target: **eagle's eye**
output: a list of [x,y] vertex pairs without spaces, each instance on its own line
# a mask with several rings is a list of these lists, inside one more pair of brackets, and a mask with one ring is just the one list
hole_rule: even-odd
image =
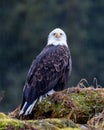
[[54,37],[56,34],[57,33],[53,33]]
[[63,35],[63,33],[60,33],[60,35]]

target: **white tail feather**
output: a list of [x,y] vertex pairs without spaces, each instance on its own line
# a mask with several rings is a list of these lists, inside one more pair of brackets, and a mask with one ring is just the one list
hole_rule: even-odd
[[37,98],[27,109],[24,115],[26,116],[27,115],[31,114],[32,111],[37,101]]
[[19,114],[20,115],[22,115],[24,113],[24,109],[27,104],[27,102],[25,102],[23,107]]
[[25,102],[19,114],[20,115],[24,114],[26,116],[30,114],[31,114],[32,111],[34,107],[38,100],[38,103],[42,101],[42,99],[46,98],[47,96],[52,95],[55,91],[53,89],[51,90],[44,95],[41,96],[37,99],[29,106],[25,112],[24,111],[25,106],[26,108],[27,102]]

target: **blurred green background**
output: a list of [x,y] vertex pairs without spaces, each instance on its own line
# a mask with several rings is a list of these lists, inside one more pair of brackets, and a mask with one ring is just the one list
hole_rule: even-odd
[[1,93],[5,92],[5,95],[3,99],[0,103],[0,111],[8,112],[11,111],[21,103],[22,97],[22,91],[27,73],[32,61],[35,57],[42,49],[46,45],[48,33],[54,29],[54,28],[59,27],[63,29],[66,33],[68,38],[68,43],[70,47],[73,62],[73,66],[72,75],[68,86],[74,86],[78,83],[81,78],[86,78],[91,84],[94,77],[98,78],[97,79],[99,84],[103,86],[104,80],[103,75],[104,77],[104,0],[0,0],[0,91]]

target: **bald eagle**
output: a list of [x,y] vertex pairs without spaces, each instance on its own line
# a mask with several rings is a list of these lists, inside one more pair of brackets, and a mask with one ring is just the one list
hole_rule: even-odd
[[20,111],[20,115],[29,115],[31,114],[34,107],[37,102],[37,101],[41,100],[44,95],[54,93],[55,91],[59,91],[64,89],[66,84],[67,83],[71,73],[72,68],[72,64],[70,52],[69,48],[67,44],[67,40],[65,32],[59,28],[56,28],[49,34],[47,44],[41,52],[33,61],[31,65],[28,73],[27,76],[23,91],[23,99]]

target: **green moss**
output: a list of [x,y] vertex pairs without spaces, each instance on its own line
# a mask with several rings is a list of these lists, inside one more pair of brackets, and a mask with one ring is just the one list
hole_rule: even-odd
[[[43,100],[39,104],[35,109],[34,119],[35,117],[35,119],[46,118],[61,118],[66,117],[66,115],[70,113],[71,109],[70,107],[66,105],[69,100],[69,96],[64,95],[62,96],[57,93],[56,98],[54,97],[55,98],[50,97]],[[62,97],[61,98],[61,99],[58,98]]]
[[87,88],[83,89],[79,92],[72,93],[71,96],[70,94],[71,99],[75,105],[76,106],[74,110],[76,111],[74,111],[75,113],[73,114],[77,115],[77,121],[80,123],[81,120],[86,122],[89,118],[90,116],[90,119],[92,115],[93,116],[98,113],[102,111],[104,107],[104,100],[102,95],[101,97],[101,92],[96,90],[97,89],[92,88],[94,89],[90,88]]
[[2,113],[0,113],[0,129],[5,129],[9,126],[13,126],[15,129],[19,129],[23,127],[23,122],[19,120],[13,119],[6,115]]
[[[75,123],[70,120],[64,119],[65,118],[61,119],[50,119],[34,120],[29,120],[23,121],[11,118],[8,116],[2,113],[0,113],[0,130],[11,130],[9,129],[14,130],[26,129],[31,130],[60,130],[65,128],[76,128],[78,127]],[[71,129],[73,130],[75,129]]]
[[79,128],[61,128],[63,129],[59,129],[62,130],[82,130]]
[[[104,89],[95,89],[91,87],[87,88],[81,88],[77,87],[75,88],[70,88],[60,92],[58,92],[47,98],[43,100],[39,103],[35,109],[34,118],[35,119],[52,118],[67,118],[71,119],[76,122],[81,124],[86,123],[88,119],[92,117],[97,113],[101,112],[103,110],[104,106],[104,99],[102,95],[103,93],[104,95],[104,91],[100,91]],[[69,92],[72,91],[74,92]]]
[[0,119],[8,119],[10,118],[3,113],[0,113]]
[[55,130],[59,130],[65,128],[77,128],[78,127],[73,121],[69,120],[62,118],[64,119],[47,119],[37,120],[33,121],[35,120],[31,121],[33,120],[27,121],[29,123],[33,123],[35,127],[39,129],[39,130],[43,129],[41,130],[52,130],[50,129]]

